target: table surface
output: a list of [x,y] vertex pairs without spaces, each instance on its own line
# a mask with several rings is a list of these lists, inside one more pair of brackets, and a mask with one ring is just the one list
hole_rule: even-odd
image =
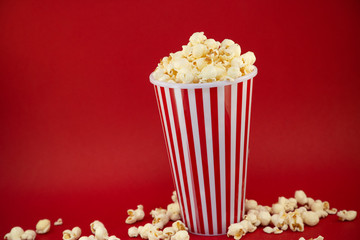
[[[148,214],[154,207],[166,207],[171,201],[173,186],[153,88],[147,79],[160,59],[187,43],[192,32],[204,31],[206,36],[220,40],[229,38],[240,44],[243,52],[251,50],[256,54],[259,73],[254,82],[247,189],[247,198],[256,200],[263,205],[272,205],[279,196],[292,197],[296,189],[302,189],[312,198],[330,201],[331,207],[359,211],[360,159],[360,111],[358,58],[360,54],[359,1],[247,1],[132,1],[15,1],[5,0],[0,3],[0,236],[5,235],[14,225],[33,230],[38,219],[49,218],[52,222],[61,217],[65,223],[61,226],[53,226],[48,234],[37,236],[39,240],[60,239],[63,230],[79,225],[86,236],[90,234],[89,224],[97,219],[104,223],[110,233],[127,240],[126,210],[143,203],[147,215],[141,225],[151,220]],[[266,234],[260,230],[246,235],[243,239],[294,239],[316,237],[320,234],[327,239],[360,239],[359,218],[352,222],[339,222],[335,216],[329,216],[314,227],[306,227],[303,233],[287,231],[279,235]],[[227,239],[227,236],[207,237],[191,235],[191,239]]]

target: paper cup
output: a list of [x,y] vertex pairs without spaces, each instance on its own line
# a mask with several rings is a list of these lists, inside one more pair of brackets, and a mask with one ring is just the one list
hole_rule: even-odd
[[178,197],[181,211],[182,219],[192,234],[217,235],[226,234],[229,225],[240,221],[244,213],[246,182],[247,163],[249,151],[249,139],[251,104],[253,84],[253,79],[257,73],[257,67],[254,71],[231,82],[227,81],[193,84],[182,84],[161,82],[156,80],[150,74],[150,81],[154,86],[174,183]]

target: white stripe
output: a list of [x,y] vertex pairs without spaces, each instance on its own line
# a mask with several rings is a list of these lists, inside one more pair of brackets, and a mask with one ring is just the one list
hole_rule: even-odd
[[241,127],[240,149],[240,168],[239,181],[238,200],[239,198],[238,205],[238,210],[237,217],[238,221],[240,221],[241,203],[241,199],[243,198],[242,193],[242,178],[244,159],[244,145],[245,129],[245,125],[246,105],[246,98],[247,92],[246,94],[247,85],[247,81],[244,81],[243,84],[242,99]]
[[[251,81],[250,84],[251,84],[250,87],[249,105],[249,112],[248,121],[247,138],[247,151],[246,162],[245,177],[244,182],[245,180],[244,187],[244,192],[243,201],[245,201],[246,190],[247,172],[248,161],[249,149],[249,143],[250,127],[250,123],[251,109],[252,99],[253,83],[253,79],[247,81]],[[243,208],[243,212],[244,214],[244,210]]]
[[202,212],[204,224],[204,228],[205,234],[209,234],[209,230],[208,219],[207,211],[206,198],[204,182],[203,171],[201,152],[198,121],[197,114],[197,109],[194,89],[189,89],[188,91],[191,119],[193,136],[194,140],[194,147],[195,151],[196,161],[198,176],[200,195],[201,198]]
[[222,233],[226,233],[227,228],[226,223],[226,186],[225,155],[225,113],[224,106],[225,102],[224,97],[224,87],[218,87],[218,120],[219,142],[219,152],[220,172],[221,194],[221,209],[222,229]]
[[165,88],[165,93],[168,109],[169,118],[171,129],[173,140],[174,147],[178,169],[179,179],[181,187],[182,196],[184,197],[183,202],[185,210],[186,224],[188,227],[190,224],[189,217],[189,213],[187,203],[183,178],[182,174],[182,170],[180,161],[179,150],[178,146],[176,133],[174,119],[173,112],[171,104],[171,100],[169,90],[168,88]]
[[206,144],[207,148],[208,166],[209,174],[210,186],[211,204],[212,208],[212,212],[213,226],[214,234],[218,233],[217,227],[216,206],[216,196],[215,187],[214,164],[213,154],[212,129],[211,112],[210,95],[210,89],[208,88],[204,88],[203,90],[202,88],[203,96],[204,114],[205,126]]
[[[173,157],[171,144],[168,130],[167,123],[165,115],[164,103],[163,103],[161,90],[159,86],[157,86],[157,89],[159,97],[160,106],[162,114],[163,123],[165,131],[164,133],[167,140],[167,145],[169,152],[171,165],[173,170],[175,186],[178,193],[179,192],[179,188],[178,184],[176,180],[177,178],[177,174],[175,170],[174,159]],[[181,204],[179,204],[181,209],[182,219],[184,219],[184,214],[183,216],[184,211]],[[178,196],[180,203],[181,201],[181,199],[179,193]]]
[[235,155],[236,151],[236,128],[237,106],[237,84],[233,84],[232,86],[231,84],[231,126],[230,130],[231,134],[231,178],[230,176],[231,181],[230,190],[231,188],[230,197],[230,224],[234,223],[235,199],[235,165],[236,159]]
[[186,126],[185,121],[184,111],[182,99],[181,89],[174,89],[178,115],[179,120],[179,124],[183,149],[184,158],[187,180],[188,184],[189,194],[191,209],[193,224],[194,229],[190,229],[195,232],[198,231],[196,218],[197,214],[195,212],[195,208],[193,184],[192,173],[190,165],[189,154],[190,156],[189,149],[189,145]]

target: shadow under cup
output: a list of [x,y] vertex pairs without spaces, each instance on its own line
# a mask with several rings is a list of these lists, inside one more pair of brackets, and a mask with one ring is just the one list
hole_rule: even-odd
[[233,223],[241,221],[244,211],[247,165],[249,150],[249,140],[251,105],[253,85],[253,79],[257,73],[257,67],[251,73],[231,81],[225,81],[209,83],[185,84],[161,82],[156,80],[150,74],[150,80],[154,87],[170,163],[173,179],[180,205],[182,219],[191,233],[206,235],[219,235],[226,234],[228,226]]

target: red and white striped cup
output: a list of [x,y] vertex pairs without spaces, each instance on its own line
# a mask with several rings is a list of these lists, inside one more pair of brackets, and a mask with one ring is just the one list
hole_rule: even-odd
[[174,182],[180,205],[182,218],[191,233],[207,235],[217,235],[226,234],[229,225],[240,221],[244,213],[247,164],[249,149],[249,139],[251,104],[253,84],[253,79],[257,73],[257,68],[252,72],[233,81],[225,81],[209,83],[187,84],[170,83],[157,81],[150,74],[150,81],[154,86],[170,163]]

